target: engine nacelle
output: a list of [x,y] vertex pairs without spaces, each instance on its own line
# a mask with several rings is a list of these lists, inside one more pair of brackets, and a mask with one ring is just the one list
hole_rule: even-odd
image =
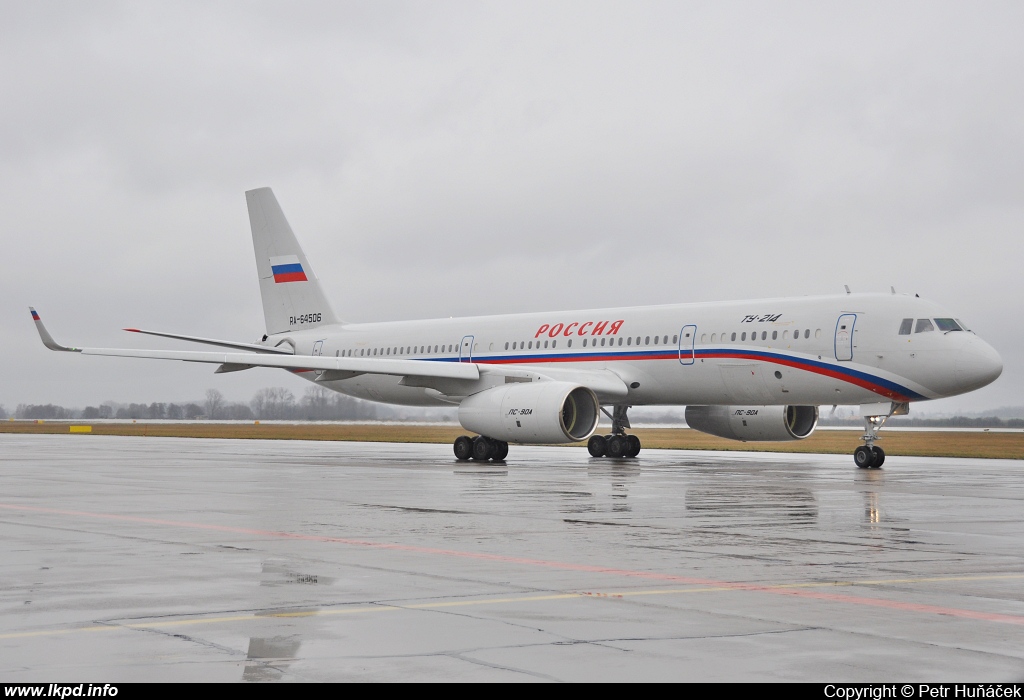
[[817,406],[687,406],[685,413],[686,422],[691,428],[724,438],[742,441],[789,441],[807,438],[817,426],[819,414]]
[[514,383],[489,389],[467,397],[459,406],[459,421],[464,428],[488,437],[508,442],[554,444],[587,440],[596,430],[600,414],[599,402],[593,391],[577,384],[557,381],[544,381],[535,383]]

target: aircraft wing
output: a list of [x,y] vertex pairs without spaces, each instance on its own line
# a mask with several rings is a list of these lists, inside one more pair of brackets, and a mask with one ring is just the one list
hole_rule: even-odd
[[231,370],[252,367],[265,367],[298,370],[334,371],[350,377],[359,374],[373,374],[474,380],[479,379],[480,374],[477,365],[470,363],[441,362],[425,360],[411,360],[283,355],[271,355],[254,352],[174,351],[107,348],[78,348],[64,346],[56,343],[43,324],[36,310],[30,307],[33,319],[44,345],[54,351],[76,352],[87,355],[157,359],[216,364]]

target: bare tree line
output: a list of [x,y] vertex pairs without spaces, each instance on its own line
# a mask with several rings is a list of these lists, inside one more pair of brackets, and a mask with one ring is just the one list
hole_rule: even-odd
[[[374,403],[339,394],[320,386],[312,386],[307,388],[301,399],[297,399],[291,390],[281,387],[272,387],[259,390],[248,403],[230,402],[217,389],[208,389],[203,400],[184,403],[120,403],[109,401],[96,406],[87,406],[83,409],[65,407],[53,404],[19,404],[12,417],[20,419],[84,419],[187,420],[411,420],[450,421],[455,419],[454,409],[403,407]],[[0,405],[0,420],[11,417]]]

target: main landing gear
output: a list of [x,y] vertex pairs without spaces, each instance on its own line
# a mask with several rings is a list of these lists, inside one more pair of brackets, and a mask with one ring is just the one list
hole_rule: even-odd
[[463,461],[471,459],[475,461],[503,461],[507,456],[510,447],[507,442],[495,440],[482,436],[471,438],[467,436],[460,436],[454,442],[454,454],[458,460]]
[[606,456],[613,458],[635,458],[641,450],[641,441],[634,435],[625,435],[625,429],[631,427],[627,416],[628,406],[613,406],[613,413],[609,415],[607,411],[602,407],[602,411],[612,419],[612,433],[606,436],[596,435],[592,436],[588,442],[588,450],[591,456],[597,458]]

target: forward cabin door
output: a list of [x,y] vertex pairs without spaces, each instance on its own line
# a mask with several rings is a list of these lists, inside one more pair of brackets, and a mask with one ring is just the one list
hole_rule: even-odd
[[841,314],[838,319],[836,326],[834,346],[835,350],[835,358],[839,361],[853,361],[854,337],[854,329],[857,317],[857,314]]
[[459,362],[471,363],[472,361],[473,346],[475,336],[469,335],[463,338],[460,345],[459,358]]
[[679,363],[685,365],[693,365],[695,360],[694,348],[696,332],[696,325],[686,325],[681,329],[679,337]]

